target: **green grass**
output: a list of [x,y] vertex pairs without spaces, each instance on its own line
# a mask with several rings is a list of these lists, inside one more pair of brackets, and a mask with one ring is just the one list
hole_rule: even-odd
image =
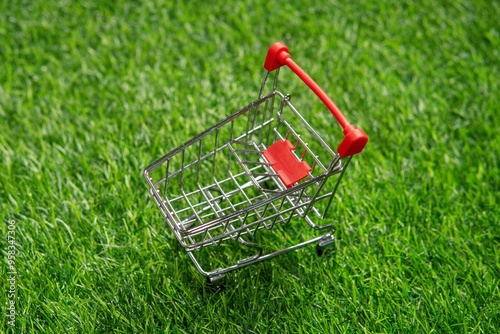
[[[15,332],[79,333],[132,332],[324,333],[341,332],[500,333],[500,200],[499,3],[494,1],[402,1],[286,2],[173,4],[155,1],[21,1],[0,3],[0,156],[1,250],[7,263],[7,222],[16,221],[17,287]],[[256,98],[263,73],[262,64],[268,46],[277,39],[286,42],[296,60],[326,89],[352,122],[364,129],[371,139],[364,152],[354,158],[339,192],[336,223],[337,251],[319,259],[311,246],[230,274],[225,291],[209,292],[185,253],[180,249],[149,196],[140,171],[155,159]],[[308,105],[304,87],[292,80],[288,85],[297,104]],[[1,328],[12,331],[2,313]],[[4,293],[10,288],[5,278],[0,284]],[[1,294],[1,304],[8,305],[7,293]],[[7,277],[7,266],[2,266],[2,277]]]

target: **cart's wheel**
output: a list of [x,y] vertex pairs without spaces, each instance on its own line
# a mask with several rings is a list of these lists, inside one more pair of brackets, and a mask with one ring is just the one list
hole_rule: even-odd
[[321,256],[323,255],[325,250],[323,249],[325,248],[319,245],[316,245],[316,252],[317,256]]
[[332,249],[334,248],[335,240],[333,234],[329,234],[320,240],[316,246],[316,253],[318,256],[322,256],[325,252],[328,249]]
[[216,291],[221,290],[225,288],[226,281],[226,277],[223,273],[218,275],[212,276],[208,276],[206,279],[206,287],[210,289],[211,290]]

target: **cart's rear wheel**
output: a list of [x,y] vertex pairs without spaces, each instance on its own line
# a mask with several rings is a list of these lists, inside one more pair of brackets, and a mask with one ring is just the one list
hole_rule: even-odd
[[332,249],[334,248],[335,240],[333,234],[329,234],[320,240],[316,246],[316,253],[318,256],[322,256],[325,252],[328,249]]

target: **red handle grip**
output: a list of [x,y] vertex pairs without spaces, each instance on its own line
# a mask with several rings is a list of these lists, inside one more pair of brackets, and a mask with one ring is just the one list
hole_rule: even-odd
[[363,130],[357,128],[349,123],[347,119],[336,105],[314,80],[298,65],[293,61],[286,45],[280,42],[278,42],[271,45],[268,51],[264,65],[264,68],[268,71],[272,71],[282,66],[286,65],[313,91],[329,110],[343,129],[344,138],[338,148],[338,152],[341,157],[347,157],[361,152],[369,140]]

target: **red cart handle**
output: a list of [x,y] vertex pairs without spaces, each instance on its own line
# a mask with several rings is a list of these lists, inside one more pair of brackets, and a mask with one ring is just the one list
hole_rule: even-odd
[[286,65],[314,92],[330,111],[343,129],[344,138],[338,148],[338,152],[341,157],[347,157],[361,152],[368,141],[368,138],[364,131],[350,124],[346,118],[335,104],[313,79],[300,67],[293,61],[286,45],[280,42],[276,42],[269,48],[264,65],[264,68],[269,72],[277,69],[282,66]]

